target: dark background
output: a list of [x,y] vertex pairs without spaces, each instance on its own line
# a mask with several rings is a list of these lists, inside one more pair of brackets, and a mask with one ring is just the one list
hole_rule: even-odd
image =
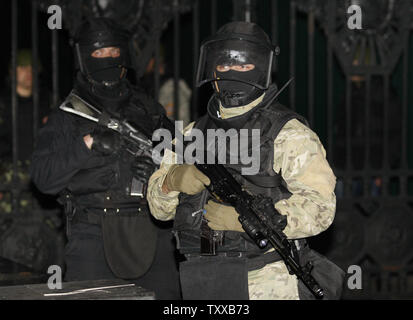
[[[314,32],[315,76],[314,86],[316,113],[314,126],[323,143],[327,142],[327,129],[326,124],[327,100],[327,69],[326,60],[327,40],[322,29],[318,25]],[[308,117],[308,70],[306,57],[308,44],[307,31],[307,14],[297,11],[296,37],[297,36],[295,63],[298,76],[295,79],[298,93],[296,97],[296,110]],[[289,80],[289,67],[291,56],[289,52],[290,28],[290,0],[278,1],[277,45],[281,48],[281,53],[278,59],[278,71],[273,74],[273,78],[280,86]],[[179,59],[180,65],[179,75],[191,86],[195,71],[194,65],[198,58],[193,55],[193,22],[192,13],[188,12],[180,16],[180,55]],[[216,27],[212,27],[212,0],[200,1],[200,23],[199,36],[201,41],[209,36],[213,30],[234,19],[233,0],[221,0],[216,2]],[[63,29],[58,31],[59,73],[59,96],[64,97],[72,88],[74,70],[72,48],[69,44],[70,35],[67,30]],[[0,61],[0,76],[2,87],[8,85],[11,54],[11,1],[1,1],[0,6],[2,47]],[[51,34],[47,26],[48,13],[39,12],[39,54],[42,66],[41,83],[51,89],[52,60],[51,49]],[[18,48],[31,48],[31,0],[19,0],[18,21]],[[165,58],[168,69],[172,74],[174,55],[174,33],[173,24],[171,20],[162,32],[161,43],[165,50]],[[259,0],[256,9],[256,22],[272,37],[270,9],[271,0]],[[334,58],[334,106],[342,104],[345,93],[345,76],[336,58]],[[400,59],[391,77],[391,83],[400,98],[404,92],[402,83],[403,69],[402,59]],[[199,116],[205,113],[205,99],[200,101],[197,107]],[[282,104],[289,105],[288,92],[280,97]],[[413,76],[413,64],[409,63],[408,76],[410,82]],[[211,91],[207,88],[203,88],[200,93],[201,97],[208,96]],[[409,108],[408,123],[413,123],[413,114]],[[409,48],[413,50],[413,37],[409,36]],[[413,163],[413,155],[409,148],[409,164]],[[408,138],[413,139],[413,132],[409,125]],[[408,95],[409,103],[413,97],[413,91],[409,90]]]

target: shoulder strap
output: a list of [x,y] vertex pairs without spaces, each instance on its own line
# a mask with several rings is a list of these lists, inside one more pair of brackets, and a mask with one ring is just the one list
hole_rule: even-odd
[[309,128],[309,123],[304,117],[293,111],[278,103],[277,104],[267,107],[264,112],[271,112],[271,117],[275,117],[275,122],[274,120],[271,127],[267,132],[266,137],[274,141],[284,126],[291,120],[296,119],[301,122]]
[[[241,177],[254,185],[255,185],[259,187],[266,188],[274,188],[278,187],[282,184],[283,180],[281,176],[282,175],[276,174],[273,176],[263,176],[259,175],[251,176],[243,176]],[[226,166],[226,169],[235,175],[241,175],[238,171],[233,168]]]

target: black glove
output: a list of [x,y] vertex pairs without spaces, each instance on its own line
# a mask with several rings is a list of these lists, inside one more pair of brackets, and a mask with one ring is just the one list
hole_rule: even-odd
[[71,179],[67,188],[72,194],[76,195],[93,193],[106,191],[114,184],[116,183],[116,172],[113,167],[108,165],[103,166],[81,170]]
[[152,161],[152,159],[146,156],[142,156],[135,158],[134,162],[132,162],[131,167],[132,175],[138,180],[144,183],[146,183],[149,179],[153,172],[157,169],[157,165]]
[[116,132],[111,130],[103,129],[104,130],[99,129],[94,131],[91,135],[93,138],[92,150],[93,150],[100,154],[105,156],[110,155],[116,153],[120,150],[122,141],[121,136]]

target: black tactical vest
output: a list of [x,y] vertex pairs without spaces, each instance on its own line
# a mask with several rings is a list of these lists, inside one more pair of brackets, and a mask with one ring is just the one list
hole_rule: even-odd
[[[158,238],[158,230],[151,219],[148,205],[146,199],[138,196],[132,196],[130,192],[132,177],[131,165],[135,159],[128,151],[123,149],[115,155],[111,162],[116,173],[112,186],[105,192],[98,192],[87,194],[74,195],[71,199],[64,199],[68,221],[68,236],[70,232],[70,224],[77,223],[97,224],[101,227],[103,243],[106,260],[111,270],[117,277],[125,279],[135,279],[146,273],[150,267],[155,256]],[[103,101],[108,104],[102,106],[110,115],[121,119],[125,119],[133,126],[139,129],[149,137],[158,126],[161,116],[164,111],[160,105],[135,88],[130,88],[130,93],[126,99],[118,101],[120,108],[109,109],[110,101]],[[93,122],[74,115],[68,115],[72,120],[73,130],[78,130],[78,136],[91,132],[97,125]],[[95,97],[88,97],[82,94],[82,98],[95,105],[101,107],[99,101],[91,100]],[[95,156],[103,159],[101,155]]]
[[[230,164],[225,166],[244,187],[253,194],[260,194],[271,197],[274,203],[291,196],[281,175],[273,171],[274,153],[274,141],[285,124],[293,119],[297,119],[306,125],[308,125],[306,120],[296,113],[277,103],[269,103],[265,100],[259,105],[243,115],[224,120],[216,116],[218,108],[218,101],[213,96],[208,105],[208,113],[197,122],[195,127],[203,131],[220,128],[227,130],[231,128],[236,128],[238,132],[242,129],[247,129],[250,136],[253,129],[260,129],[260,166],[258,174],[251,176],[241,176],[241,170],[244,165],[240,164]],[[207,190],[192,196],[181,193],[174,222],[174,233],[177,240],[177,246],[181,253],[188,255],[195,255],[200,253],[200,237],[203,208],[209,198],[209,194]],[[217,252],[231,253],[241,252],[253,256],[264,252],[269,249],[260,250],[249,238],[245,233],[230,231],[215,231],[219,240]],[[248,151],[250,155],[253,147],[249,136]],[[229,148],[227,144],[227,160],[229,156]]]
[[[103,212],[104,209],[113,211],[115,213],[120,210],[125,212],[130,211],[135,212],[139,207],[139,211],[144,211],[149,214],[146,198],[130,196],[131,180],[131,164],[135,159],[127,150],[122,149],[119,153],[113,156],[115,159],[113,167],[116,174],[116,178],[110,189],[105,192],[100,192],[76,196],[75,205],[90,211]],[[163,111],[162,107],[149,98],[137,88],[132,86],[128,86],[129,93],[126,98],[117,100],[103,99],[99,99],[86,90],[78,91],[82,87],[77,87],[75,92],[85,100],[94,105],[104,109],[113,117],[125,119],[132,125],[141,130],[143,134],[150,137],[153,131],[158,128]],[[86,127],[86,132],[97,127],[97,124],[82,118],[75,115],[71,116],[74,122],[75,129],[82,131]],[[112,109],[102,103],[112,105]],[[117,108],[114,107],[115,103],[119,105]]]

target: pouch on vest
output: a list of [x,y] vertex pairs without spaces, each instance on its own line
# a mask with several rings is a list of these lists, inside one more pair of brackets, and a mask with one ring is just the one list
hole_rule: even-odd
[[180,263],[180,272],[181,286],[184,300],[249,300],[248,285],[248,275],[247,262],[245,258],[214,256],[199,256]]
[[155,254],[157,242],[157,230],[150,219],[148,212],[143,211],[139,214],[135,213],[131,214],[121,213],[123,214],[103,214],[101,222],[104,248],[106,259],[112,271],[117,277],[125,279],[134,279],[139,277],[146,273],[152,264]]
[[[345,273],[343,270],[327,258],[314,250],[313,250],[308,247],[300,250],[300,261],[301,265],[306,265],[309,261],[313,264],[313,268],[311,272],[312,275],[324,291],[324,296],[323,300],[339,300],[342,295]],[[316,299],[300,279],[298,282],[298,289],[300,300],[314,300]]]

